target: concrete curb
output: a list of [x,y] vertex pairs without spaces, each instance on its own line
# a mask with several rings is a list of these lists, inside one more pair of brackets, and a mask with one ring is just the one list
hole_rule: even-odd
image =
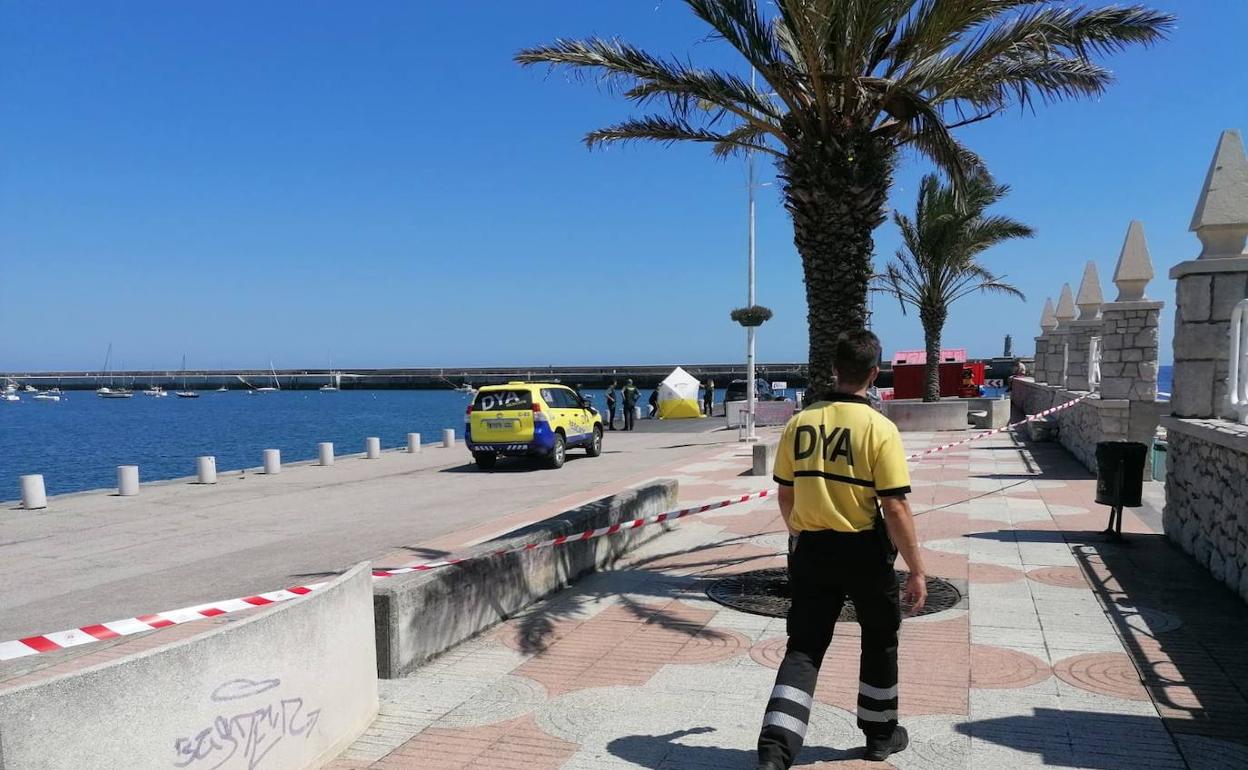
[[[572,583],[580,576],[609,565],[633,548],[669,530],[670,524],[639,529],[586,542],[574,542],[558,547],[477,560],[439,570],[392,577],[374,586],[374,612],[376,620],[377,674],[384,679],[402,677],[430,659],[512,615],[537,600]],[[466,553],[471,554],[493,552],[661,513],[675,506],[677,483],[673,480],[662,480],[603,498],[513,532],[509,536],[481,544]]]

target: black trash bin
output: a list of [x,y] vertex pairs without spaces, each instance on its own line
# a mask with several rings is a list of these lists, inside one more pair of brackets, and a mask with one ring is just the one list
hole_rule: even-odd
[[1142,503],[1143,474],[1147,455],[1147,445],[1137,442],[1111,441],[1098,443],[1096,448],[1097,470],[1097,482],[1095,503],[1111,506],[1109,523],[1104,533],[1115,538],[1121,538],[1122,507],[1140,507]]

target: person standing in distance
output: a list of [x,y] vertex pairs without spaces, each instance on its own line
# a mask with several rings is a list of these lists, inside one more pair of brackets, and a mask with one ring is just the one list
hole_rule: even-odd
[[623,430],[630,431],[634,429],[634,423],[636,410],[640,395],[639,390],[635,387],[631,378],[626,380],[626,384],[622,390],[622,395],[624,411],[624,421]]
[[880,761],[908,746],[908,732],[898,722],[898,632],[901,621],[898,583],[893,563],[898,549],[911,570],[904,591],[912,613],[920,612],[926,600],[925,572],[906,495],[912,490],[901,439],[896,426],[870,406],[865,393],[878,375],[881,349],[877,336],[862,329],[841,336],[833,360],[838,385],[826,400],[815,403],[789,420],[777,448],[774,480],[779,486],[779,509],[796,544],[789,558],[792,604],[787,618],[788,646],[768,702],[758,744],[759,770],[788,770],[802,748],[820,668],[846,597],[853,602],[861,629],[861,647],[857,723],[865,735],[867,760]]
[[612,431],[616,430],[615,422],[616,418],[617,400],[617,382],[612,380],[606,394],[606,403],[609,415],[609,425],[608,430]]
[[704,411],[707,417],[713,416],[714,396],[714,391],[715,387],[713,379],[708,379],[704,385],[703,405]]

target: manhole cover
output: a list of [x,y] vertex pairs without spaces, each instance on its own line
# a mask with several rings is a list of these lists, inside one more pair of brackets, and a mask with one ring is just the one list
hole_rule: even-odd
[[[786,617],[791,604],[787,568],[773,568],[747,572],[719,579],[710,584],[706,591],[709,598],[725,606],[747,613],[775,617]],[[926,605],[920,615],[927,615],[955,608],[963,600],[962,592],[948,580],[928,576],[927,581],[928,596]],[[840,620],[857,620],[852,603],[847,599],[840,616]],[[898,582],[904,585],[908,572],[898,570]]]

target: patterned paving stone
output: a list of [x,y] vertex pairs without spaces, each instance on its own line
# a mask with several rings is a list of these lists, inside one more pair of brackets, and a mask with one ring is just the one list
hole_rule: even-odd
[[1074,656],[1058,662],[1054,667],[1055,674],[1064,681],[1078,688],[1092,692],[1138,701],[1148,701],[1149,697],[1130,659],[1124,653],[1095,653]]
[[970,563],[968,567],[968,574],[971,584],[998,583],[1007,583],[1022,580],[1025,575],[1022,571],[1013,567],[991,564]]
[[972,645],[970,654],[971,664],[971,687],[1005,689],[1026,687],[1043,681],[1051,676],[1051,670],[1046,662],[1034,656],[1013,650],[983,645]]
[[467,770],[471,768],[498,768],[502,770],[556,770],[577,752],[577,744],[552,737],[537,727],[533,716],[529,715],[499,725],[464,729],[433,727],[425,730],[372,766],[376,770]]
[[1043,567],[1030,570],[1026,573],[1027,578],[1037,582],[1059,587],[1086,590],[1089,586],[1082,570],[1077,567]]

